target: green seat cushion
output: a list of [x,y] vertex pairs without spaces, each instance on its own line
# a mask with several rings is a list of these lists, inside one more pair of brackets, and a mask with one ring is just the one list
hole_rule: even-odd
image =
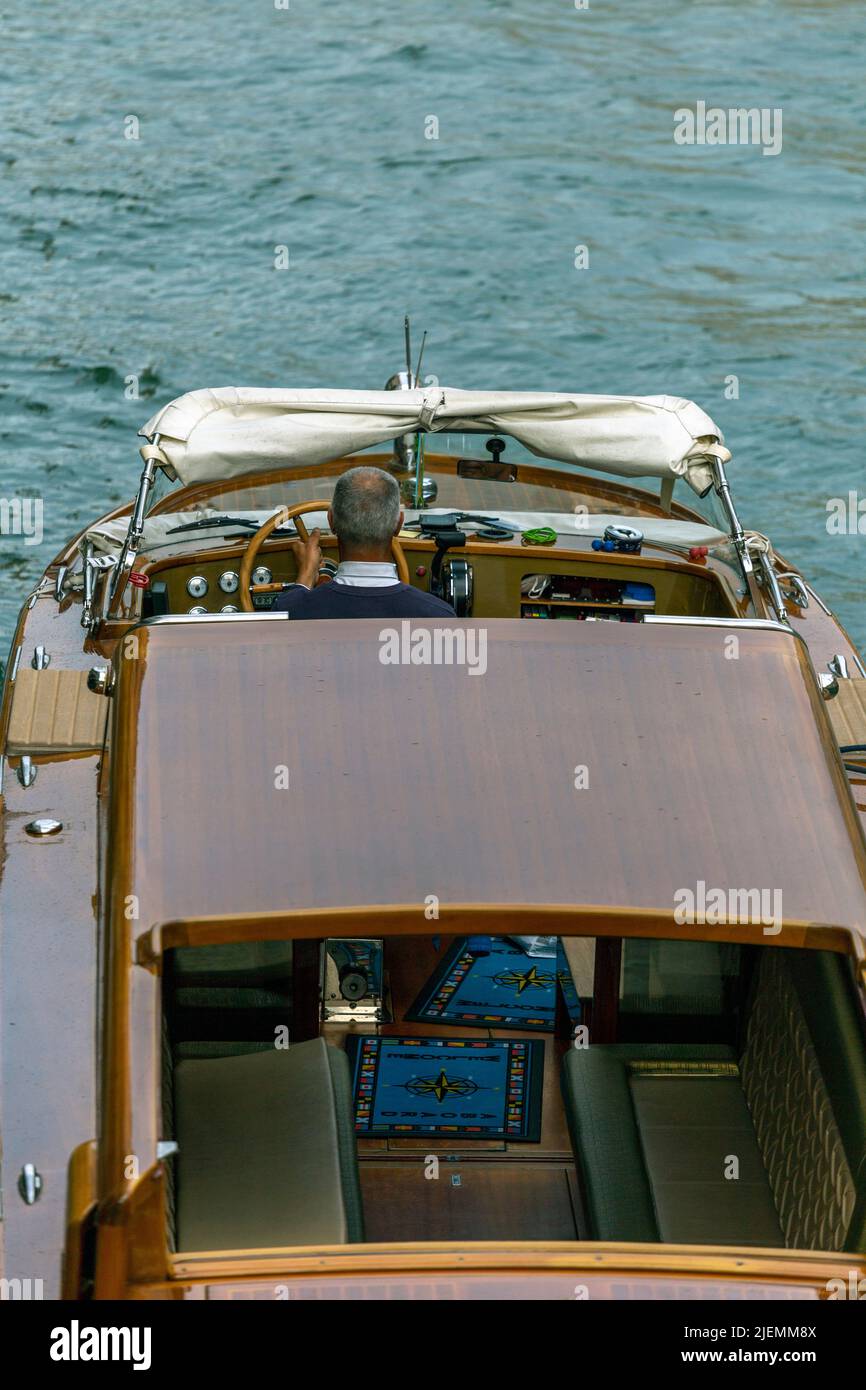
[[783,1247],[785,1242],[739,1076],[686,1073],[672,1075],[637,1072],[630,1075],[631,1096],[652,1196],[660,1240],[667,1243]]
[[[599,1238],[860,1251],[866,1248],[866,1050],[849,961],[830,952],[769,947],[759,953],[747,1007],[736,1076],[694,1074],[695,1063],[734,1060],[727,1047],[625,1043],[570,1051],[563,1065],[563,1092],[576,1158],[583,1177],[592,1234]],[[652,1075],[634,1062],[689,1062],[693,1075]],[[724,1177],[727,1156],[739,1159],[739,1179]],[[654,967],[651,953],[643,962]]]
[[362,1237],[360,1198],[350,1103],[347,1059],[318,1038],[292,1047],[225,1057],[185,1059],[177,1063],[174,1077],[178,1248],[185,1250],[247,1249],[297,1245],[342,1244]]
[[631,1093],[628,1063],[632,1060],[706,1062],[735,1060],[733,1051],[724,1045],[616,1044],[570,1049],[562,1064],[561,1083],[568,1125],[583,1184],[591,1237],[602,1240],[658,1242],[660,1235]]

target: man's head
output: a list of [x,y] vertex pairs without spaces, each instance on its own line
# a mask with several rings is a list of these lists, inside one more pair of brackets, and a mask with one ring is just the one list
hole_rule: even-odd
[[403,521],[398,484],[394,476],[378,468],[366,466],[352,468],[340,476],[336,484],[328,516],[331,529],[338,539],[342,558],[369,561],[386,561],[391,559],[391,540],[400,529]]

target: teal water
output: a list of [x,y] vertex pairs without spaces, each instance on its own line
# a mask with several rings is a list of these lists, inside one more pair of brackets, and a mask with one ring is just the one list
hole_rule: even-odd
[[[864,199],[866,14],[861,0],[596,0],[583,12],[570,0],[296,1],[279,11],[272,0],[70,4],[4,3],[0,162],[0,495],[43,498],[44,541],[0,537],[0,650],[28,587],[71,531],[132,494],[139,469],[134,432],[158,404],[196,386],[239,384],[379,387],[400,362],[403,312],[430,332],[425,368],[447,384],[692,396],[721,424],[734,455],[731,478],[745,524],[767,532],[788,558],[800,563],[863,646],[866,536],[828,534],[827,500],[855,491],[866,507]],[[773,158],[752,146],[675,145],[673,111],[697,103],[783,109],[783,152]],[[289,247],[289,270],[274,270],[274,246]],[[141,400],[125,399],[124,382],[138,375]],[[589,268],[575,270],[575,245],[588,246]],[[126,117],[138,117],[139,140],[124,139]],[[738,377],[739,399],[725,399],[726,377]],[[428,116],[439,120],[439,140],[424,139]]]

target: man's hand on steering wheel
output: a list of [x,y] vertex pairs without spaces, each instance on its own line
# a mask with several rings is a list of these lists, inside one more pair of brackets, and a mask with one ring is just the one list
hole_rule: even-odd
[[291,542],[291,547],[297,563],[296,582],[311,589],[315,588],[322,559],[322,552],[320,544],[320,528],[315,528],[309,534],[305,542],[300,540]]
[[[242,611],[254,614],[253,592],[275,592],[282,588],[282,584],[254,586],[251,590],[253,572],[262,546],[277,526],[284,525],[293,519],[301,540],[290,543],[298,564],[297,581],[312,589],[316,584],[322,559],[319,541],[319,531],[315,530],[308,536],[302,518],[304,514],[314,512],[327,513],[331,503],[325,499],[311,499],[275,511],[249,539],[239,570],[239,600]],[[410,582],[407,562],[398,538],[396,535],[392,541],[392,553],[400,581],[406,585]]]

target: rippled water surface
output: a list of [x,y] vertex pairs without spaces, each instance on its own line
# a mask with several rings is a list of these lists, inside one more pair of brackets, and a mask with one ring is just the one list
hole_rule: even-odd
[[[0,646],[5,650],[26,588],[70,532],[133,493],[139,467],[134,432],[159,403],[198,385],[247,384],[378,388],[399,362],[403,312],[431,331],[425,367],[453,386],[682,394],[695,399],[721,424],[736,461],[730,474],[744,519],[805,568],[862,646],[866,641],[863,601],[866,536],[827,534],[827,498],[866,493],[864,432],[866,13],[860,0],[592,0],[586,12],[568,0],[296,1],[279,11],[272,0],[69,4],[16,0],[3,13],[0,336],[0,496],[44,497],[46,537],[39,547],[0,537]],[[783,153],[766,158],[757,147],[676,146],[673,110],[697,103],[783,109]],[[273,269],[275,245],[289,246],[290,270]],[[124,381],[139,376],[141,400],[124,399]],[[589,269],[574,269],[575,245],[589,247]],[[139,140],[123,138],[127,116],[139,120]],[[725,379],[739,378],[739,399],[725,399]],[[424,139],[428,116],[439,120],[439,140]]]

